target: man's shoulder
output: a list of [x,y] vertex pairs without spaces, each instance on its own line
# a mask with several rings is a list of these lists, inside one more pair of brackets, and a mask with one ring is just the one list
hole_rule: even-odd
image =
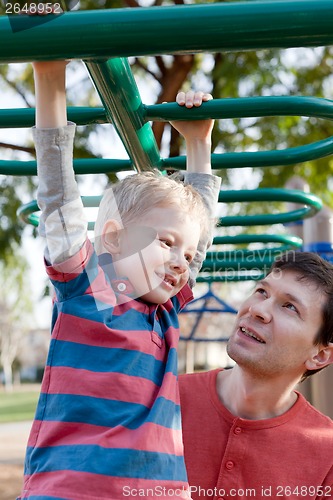
[[193,388],[193,386],[206,386],[216,380],[217,373],[223,369],[219,368],[213,370],[196,372],[192,373],[184,374],[179,375],[179,384],[181,388],[185,388],[189,387]]
[[324,429],[326,428],[330,433],[333,440],[333,420],[327,415],[323,413],[315,407],[306,399],[305,399],[303,395],[298,393],[299,399],[301,399],[303,406],[304,412],[307,416],[309,420],[313,421],[313,422],[316,427],[316,429],[320,428]]

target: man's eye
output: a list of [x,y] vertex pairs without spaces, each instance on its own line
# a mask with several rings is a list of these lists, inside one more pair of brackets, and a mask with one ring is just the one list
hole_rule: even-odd
[[284,308],[285,306],[286,308],[291,310],[292,311],[296,311],[294,312],[298,313],[298,309],[294,306],[295,305],[291,303],[288,303],[284,304]]

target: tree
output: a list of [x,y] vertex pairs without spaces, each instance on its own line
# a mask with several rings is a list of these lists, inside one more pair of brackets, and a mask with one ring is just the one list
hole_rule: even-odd
[[12,367],[17,355],[24,334],[28,331],[29,325],[29,320],[32,310],[32,305],[29,292],[26,273],[27,269],[27,263],[22,255],[18,258],[20,252],[18,251],[8,257],[6,264],[0,262],[0,270],[2,278],[0,293],[0,364],[3,370],[6,391],[12,389],[13,379]]

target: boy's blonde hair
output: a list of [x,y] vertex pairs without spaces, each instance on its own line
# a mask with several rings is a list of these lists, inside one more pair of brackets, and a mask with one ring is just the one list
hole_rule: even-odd
[[101,237],[105,223],[111,219],[116,219],[122,227],[139,222],[144,225],[145,216],[155,207],[167,207],[174,206],[184,213],[189,215],[200,224],[201,232],[202,236],[208,233],[210,229],[210,222],[207,209],[200,194],[190,185],[186,185],[174,176],[171,177],[163,176],[158,172],[144,172],[129,176],[110,186],[105,192],[101,201],[95,225],[95,249],[98,255],[106,250],[103,247]]

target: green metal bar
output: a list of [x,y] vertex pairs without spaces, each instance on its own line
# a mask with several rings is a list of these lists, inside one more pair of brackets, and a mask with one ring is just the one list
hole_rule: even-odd
[[263,234],[239,234],[232,236],[215,236],[213,239],[213,245],[217,245],[226,244],[233,245],[255,243],[281,243],[284,245],[292,246],[297,248],[302,246],[303,242],[301,238],[293,235]]
[[[35,108],[18,108],[16,109],[0,109],[0,128],[27,128],[32,127],[35,123]],[[74,107],[67,107],[67,114],[68,120],[72,121],[78,125],[101,124],[107,122],[106,114],[104,108]]]
[[267,257],[263,256],[261,258],[255,259],[244,260],[240,259],[230,260],[205,260],[202,265],[201,272],[208,272],[212,273],[223,272],[230,270],[235,271],[244,271],[256,269],[262,270],[265,267],[270,267],[274,259],[275,255],[273,254]]
[[[212,154],[211,159],[213,170],[231,168],[262,167],[290,165],[325,157],[333,154],[333,137],[307,145],[281,150],[237,153]],[[129,160],[95,159],[74,160],[74,167],[77,174],[103,173],[119,171],[125,171],[133,169],[133,163]],[[0,174],[15,175],[37,175],[36,162],[32,161],[22,161],[0,160]],[[160,163],[154,166],[162,170],[167,168],[182,169],[186,169],[186,156],[163,158]]]
[[133,164],[137,171],[148,170],[159,167],[161,163],[159,151],[150,124],[144,121],[143,106],[137,86],[127,59],[121,58],[115,58],[105,62],[91,62],[86,64],[97,91],[105,108],[108,120],[113,123]]
[[[252,152],[234,153],[212,154],[211,159],[213,170],[232,168],[286,166],[322,158],[333,154],[333,137],[307,145],[279,150]],[[133,164],[130,160],[112,159],[95,159],[90,159],[74,160],[74,170],[78,174],[103,173],[121,171],[127,171],[134,168]],[[22,161],[0,160],[0,174],[15,175],[37,175],[36,162],[32,161]],[[172,168],[178,170],[182,170],[186,168],[186,156],[180,156],[178,157],[167,158],[161,159],[160,163],[154,166],[162,170],[168,168]]]
[[[172,120],[199,120],[211,118],[220,119],[272,116],[294,116],[315,117],[324,119],[333,120],[333,101],[322,98],[302,96],[262,96],[258,97],[214,99],[197,108],[188,109],[173,103],[151,105],[139,104],[143,121],[157,121],[168,122]],[[0,128],[23,128],[33,126],[35,121],[35,108],[18,108],[16,109],[0,109]],[[100,123],[107,123],[108,119],[104,107],[67,107],[68,119],[80,125]],[[134,78],[130,74],[129,79]]]
[[[89,159],[78,159],[73,161],[74,170],[77,175],[95,173],[93,174],[110,173],[114,173],[122,171],[129,171],[133,170],[133,165],[130,160],[116,159],[87,158]],[[37,175],[37,166],[36,161],[3,160],[0,160],[0,175],[26,176]]]
[[257,97],[235,98],[215,99],[202,104],[202,106],[189,109],[181,107],[174,103],[170,103],[154,105],[144,105],[145,120],[161,121],[182,120],[199,120],[211,118],[220,119],[272,116],[299,116],[323,118],[333,120],[333,101],[328,99],[314,97],[300,96],[261,96]]
[[[264,225],[289,222],[313,216],[316,213],[322,208],[322,203],[320,199],[314,195],[309,193],[304,193],[303,191],[271,188],[266,189],[227,191],[220,191],[219,202],[229,203],[234,202],[267,201],[278,201],[298,203],[304,206],[300,209],[284,213],[238,216],[226,216],[221,219],[219,225],[224,227],[229,226],[245,226]],[[29,219],[29,215],[39,210],[35,200],[19,208],[18,214],[24,221],[32,223]],[[93,207],[99,204],[101,196],[82,197],[85,206]],[[89,201],[91,197],[93,201]]]
[[[188,109],[173,103],[150,105],[142,104],[142,120],[147,121],[157,121],[168,122],[172,120],[199,120],[211,118],[220,119],[272,116],[294,116],[315,117],[324,119],[333,120],[333,101],[323,98],[300,96],[261,96],[258,97],[215,99],[197,108]],[[23,128],[33,126],[35,121],[35,108],[18,108],[16,109],[0,109],[0,128]],[[104,108],[100,107],[91,108],[90,107],[67,107],[68,119],[80,125],[102,123],[107,123],[108,119]]]
[[270,225],[280,223],[286,223],[310,217],[316,214],[323,206],[322,201],[315,195],[296,190],[269,188],[264,188],[253,190],[238,190],[220,191],[219,198],[219,202],[229,203],[232,202],[249,202],[253,201],[260,202],[270,202],[274,201],[298,203],[304,206],[300,209],[282,213],[253,215],[239,216],[226,216],[221,218],[219,222],[219,226],[227,227],[236,226]]
[[[205,103],[199,108],[186,109],[173,103],[149,106],[142,105],[128,62],[116,59],[111,62],[125,68],[126,77],[116,69],[114,75],[112,94],[106,88],[104,100],[108,103],[109,110],[108,117],[111,122],[115,116],[118,124],[118,132],[138,165],[156,166],[162,169],[169,168],[184,169],[186,165],[186,157],[176,157],[160,160],[156,144],[149,125],[145,123],[149,120],[163,121],[176,120],[218,118],[254,117],[259,116],[280,116],[285,115],[314,117],[333,120],[333,101],[327,99],[289,96],[285,97],[263,97],[228,99],[219,99]],[[287,165],[318,159],[333,154],[333,136],[329,138],[302,146],[280,150],[212,155],[212,163],[213,169],[274,166]],[[23,127],[32,126],[34,122],[34,109],[0,110],[0,127]],[[105,123],[108,115],[103,108],[68,107],[68,118],[78,124],[95,123]],[[35,165],[24,161],[20,166],[13,162],[0,162],[0,173],[11,175],[35,175]],[[77,173],[98,173],[103,171],[103,163],[108,170],[110,165],[103,160],[96,160],[92,162],[88,161],[83,170],[76,170]],[[120,77],[126,85],[121,86]],[[99,80],[97,84],[101,89],[102,84]],[[112,165],[109,171],[115,171]],[[132,161],[128,168],[133,168]]]
[[0,20],[0,62],[15,62],[64,58],[92,60],[121,56],[125,57],[137,55],[177,54],[187,52],[213,52],[273,48],[326,46],[333,44],[333,6],[331,0],[286,0],[264,1],[254,1],[201,5],[185,5],[105,10],[68,12],[47,20],[42,20],[32,16],[3,16]]
[[[278,150],[251,152],[212,154],[211,157],[212,169],[238,168],[253,167],[284,166],[313,160],[329,156],[333,153],[333,137],[328,138],[320,141],[314,142],[308,145],[295,147],[282,150]],[[186,156],[179,156],[181,157],[163,158],[161,169],[171,168],[176,169],[184,169],[186,164]]]

